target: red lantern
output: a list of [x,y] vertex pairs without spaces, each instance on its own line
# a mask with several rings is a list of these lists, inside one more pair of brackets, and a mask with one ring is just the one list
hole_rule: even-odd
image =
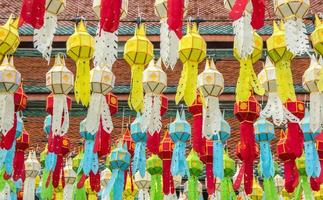
[[16,181],[21,178],[23,182],[25,179],[25,169],[24,162],[22,162],[24,159],[24,153],[29,147],[29,135],[28,133],[24,128],[21,135],[16,141],[16,149],[13,163],[14,167],[14,172],[13,177],[14,181]]
[[22,82],[14,94],[15,111],[16,112],[21,111],[25,109],[27,105],[27,98],[28,98],[24,91],[23,86]]
[[131,136],[131,134],[129,128],[127,127],[124,133],[123,138],[123,144],[126,144],[127,145],[127,149],[130,154],[131,154],[132,157],[134,153],[135,144]]
[[193,103],[189,108],[189,112],[193,115],[193,124],[192,133],[193,131],[192,138],[192,145],[194,150],[199,154],[201,154],[202,148],[202,128],[203,118],[202,114],[203,110],[203,106],[200,95],[198,94],[196,99]]
[[234,104],[234,113],[237,118],[240,122],[240,142],[241,158],[243,162],[244,174],[244,186],[246,194],[252,194],[253,176],[253,167],[254,161],[257,157],[256,152],[256,145],[255,140],[253,123],[259,116],[260,112],[260,108],[259,104],[253,95],[249,97],[248,101],[239,101]]
[[159,157],[162,159],[163,163],[163,193],[166,195],[175,193],[174,192],[174,184],[170,169],[171,165],[172,154],[174,146],[174,144],[170,137],[169,132],[167,129],[164,134],[164,137],[161,142],[159,146]]
[[209,195],[209,196],[215,193],[215,188],[216,180],[213,173],[213,142],[214,141],[210,140],[203,139],[203,144],[201,150],[202,151],[200,156],[202,161],[206,166],[206,181],[207,191]]
[[108,103],[110,111],[110,114],[113,115],[117,113],[118,111],[118,100],[117,96],[112,93],[109,93],[106,95],[106,99]]

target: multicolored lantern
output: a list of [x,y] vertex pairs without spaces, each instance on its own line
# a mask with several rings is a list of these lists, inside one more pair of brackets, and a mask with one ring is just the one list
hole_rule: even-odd
[[138,188],[139,189],[138,200],[150,200],[149,191],[151,179],[151,175],[147,172],[145,173],[144,177],[141,176],[139,172],[138,172],[135,174],[134,181]]
[[315,55],[311,55],[311,62],[309,68],[305,71],[303,76],[302,79],[304,89],[308,91],[310,94],[310,105],[309,118],[310,128],[312,132],[315,132],[320,130],[320,129],[323,125],[323,109],[321,105],[323,104],[322,99],[323,95],[320,89],[320,72],[322,68],[322,67],[318,62],[314,56]]
[[183,18],[186,14],[188,6],[188,0],[155,0],[155,13],[160,19],[160,50],[161,58],[166,67],[169,68],[174,69],[178,59],[178,52],[177,52],[179,44],[179,40],[182,36],[182,32]]
[[64,0],[46,0],[46,6],[45,4],[46,11],[44,17],[44,22],[43,26],[39,29],[35,29],[34,32],[34,38],[33,36],[34,43],[34,47],[42,54],[43,58],[44,58],[49,62],[50,60],[52,48],[52,44],[56,30],[57,26],[57,16],[64,11],[64,10],[66,6],[66,1]]
[[9,55],[14,53],[19,45],[20,44],[20,40],[18,30],[18,26],[19,18],[13,19],[13,15],[10,15],[10,16],[6,23],[2,26],[0,26],[0,30],[1,34],[0,39],[0,62],[3,60],[4,56],[9,54]]
[[66,50],[67,54],[70,58],[76,62],[76,73],[75,86],[74,90],[76,101],[81,103],[85,106],[89,105],[90,95],[90,60],[92,59],[94,50],[94,40],[92,36],[87,32],[86,27],[82,19],[75,27],[75,32],[71,35],[67,41],[66,46]]
[[254,178],[253,182],[252,193],[250,195],[250,199],[253,200],[262,200],[263,192],[263,191],[258,182],[259,181]]
[[144,67],[152,60],[153,56],[153,44],[147,39],[146,34],[145,26],[143,23],[139,23],[136,28],[135,35],[126,42],[124,50],[124,58],[131,67],[131,91],[129,95],[128,103],[130,108],[138,112],[143,108],[143,87],[142,83]]
[[120,200],[122,199],[122,195],[124,184],[124,171],[127,170],[130,164],[130,159],[131,155],[130,154],[127,150],[127,145],[122,145],[122,143],[119,143],[117,147],[111,153],[109,157],[109,162],[110,160],[109,167],[112,172],[112,176],[108,184],[104,190],[103,189],[102,198],[103,200],[107,200],[110,199],[110,195],[112,191],[113,200]]
[[185,112],[183,109],[181,116],[180,115],[178,111],[177,110],[176,117],[176,118],[174,122],[170,124],[169,128],[170,136],[175,145],[172,156],[171,168],[171,172],[173,176],[177,176],[179,175],[183,177],[185,175],[189,175],[189,171],[185,157],[186,142],[190,139],[191,133],[191,129],[190,125],[186,120],[185,116]]
[[180,40],[178,52],[179,52],[179,57],[183,64],[183,68],[180,79],[178,85],[176,94],[175,99],[176,105],[183,99],[187,106],[191,106],[196,98],[197,83],[198,69],[198,64],[203,61],[206,55],[206,43],[198,31],[198,25],[195,23],[192,24],[188,23],[187,26],[187,34]]
[[143,176],[144,178],[146,171],[146,147],[147,137],[145,129],[142,129],[142,126],[143,120],[140,114],[141,113],[137,113],[137,117],[131,125],[131,136],[135,143],[135,149],[132,166],[132,172],[135,174],[138,170],[142,178]]
[[198,188],[198,178],[201,174],[203,169],[203,164],[201,160],[199,158],[197,153],[193,150],[192,149],[189,155],[188,154],[187,160],[189,171],[190,172],[188,182],[188,195],[189,199],[199,199]]
[[167,77],[166,73],[162,70],[161,63],[161,59],[159,59],[156,64],[153,59],[143,73],[143,86],[145,93],[144,100],[144,104],[142,120],[142,128],[152,135],[153,134],[160,131],[162,126],[161,115],[161,110],[162,102],[161,95],[167,86]]
[[299,199],[304,195],[305,198],[303,199],[313,199],[314,196],[313,195],[308,179],[306,171],[306,167],[307,163],[305,165],[305,159],[304,154],[302,157],[298,158],[296,162],[297,168],[300,174],[300,180],[298,185],[294,193],[295,198],[298,199]]
[[36,157],[36,152],[34,151],[30,151],[27,159],[25,162],[25,166],[26,178],[24,182],[24,192],[23,199],[35,199],[35,180],[36,176],[40,173],[41,167]]
[[65,167],[64,168],[64,180],[65,186],[63,191],[63,195],[65,200],[70,200],[72,199],[73,189],[73,185],[76,179],[76,175],[77,176],[74,170],[73,169],[73,161],[71,157],[69,158],[67,158]]
[[274,11],[277,16],[285,21],[286,33],[286,41],[287,49],[295,55],[301,55],[308,52],[309,48],[308,39],[305,23],[304,25],[303,19],[306,15],[310,7],[310,0],[288,0],[284,1],[278,0],[274,0]]
[[321,19],[320,19],[318,15],[315,15],[315,28],[311,35],[311,39],[312,45],[314,50],[320,54],[323,55],[323,39],[322,35],[323,29],[323,23]]
[[153,155],[148,159],[147,160],[147,170],[150,175],[151,175],[150,192],[150,199],[153,200],[158,200],[163,199],[162,187],[161,182],[161,176],[163,172],[163,166],[162,161],[157,155]]
[[221,191],[221,199],[226,199],[230,200],[232,199],[236,199],[236,195],[233,189],[232,184],[231,178],[234,176],[236,169],[234,160],[229,157],[228,152],[225,152],[223,157],[224,169],[224,176],[222,180],[221,178],[221,185],[220,183]]

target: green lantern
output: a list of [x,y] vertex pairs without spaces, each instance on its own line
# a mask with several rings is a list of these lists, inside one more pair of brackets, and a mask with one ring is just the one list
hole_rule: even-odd
[[156,155],[152,155],[147,161],[147,170],[150,175],[151,175],[150,192],[150,199],[153,200],[158,200],[163,199],[162,188],[161,182],[162,168],[162,160]]
[[236,171],[235,161],[229,157],[228,152],[225,152],[223,157],[224,165],[224,177],[221,181],[221,199],[226,199],[231,200],[236,199],[236,195],[233,188],[231,179],[234,175]]
[[190,174],[189,176],[188,183],[188,193],[189,199],[199,199],[198,184],[198,178],[202,173],[203,168],[203,164],[201,160],[199,158],[196,152],[192,149],[190,153],[187,158],[187,161]]

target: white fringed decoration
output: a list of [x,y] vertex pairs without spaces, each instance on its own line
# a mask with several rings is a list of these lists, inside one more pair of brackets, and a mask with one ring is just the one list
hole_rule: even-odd
[[217,97],[210,96],[205,98],[206,103],[206,107],[207,108],[203,107],[203,119],[202,136],[208,138],[206,139],[211,139],[213,135],[212,133],[214,133],[220,130],[221,124],[221,120],[222,114],[220,110],[219,103],[219,101]]
[[116,31],[112,33],[101,30],[101,32],[100,33],[100,28],[98,25],[98,30],[96,34],[95,41],[96,41],[94,55],[94,65],[102,67],[107,65],[111,67],[116,60],[117,59],[118,49],[118,32]]
[[33,177],[26,177],[25,181],[24,182],[23,200],[34,200],[35,198],[35,178]]
[[0,199],[3,200],[12,200],[10,195],[11,191],[10,190],[10,186],[6,183],[4,188],[3,189],[0,193]]
[[164,196],[163,200],[178,200],[177,195],[176,197],[176,193],[172,194],[164,195]]
[[165,20],[165,19],[161,21],[160,36],[160,55],[164,64],[165,64],[166,68],[170,68],[173,70],[177,62],[179,56],[178,55],[178,51],[177,53],[179,43],[179,39],[174,31],[170,31],[168,27],[167,20]]
[[277,93],[275,92],[269,92],[268,94],[268,98],[267,103],[265,107],[261,112],[261,116],[268,118],[272,117],[273,121],[274,124],[278,126],[282,125],[283,124],[285,120],[284,121],[285,116],[284,111],[284,107]]
[[285,107],[283,107],[284,111],[284,115],[286,120],[285,119],[284,123],[287,123],[286,119],[287,120],[290,122],[295,123],[299,123],[300,121],[300,119],[294,115]]
[[[66,134],[68,132],[69,124],[69,114],[67,102],[66,95],[62,94],[54,94],[53,99],[53,114],[52,127],[52,131],[54,135],[62,136]],[[61,123],[61,121],[63,118],[63,123]]]
[[253,51],[253,29],[251,25],[251,15],[247,13],[246,13],[239,19],[234,21],[233,24],[233,31],[235,35],[234,39],[235,47],[237,50],[241,58],[245,58],[246,56],[251,54]]
[[148,190],[145,189],[145,190],[140,189],[138,195],[138,200],[150,200],[150,198]]
[[52,14],[46,11],[45,15],[44,24],[42,28],[34,30],[34,38],[33,36],[34,43],[34,47],[42,54],[43,58],[45,58],[49,63],[50,59],[52,50],[52,44],[57,26],[57,16]]
[[321,127],[322,123],[322,105],[321,98],[323,98],[323,95],[318,92],[311,92],[310,95],[310,129],[314,132],[316,132]]
[[152,136],[155,132],[159,132],[161,130],[162,124],[160,112],[161,106],[161,99],[159,95],[155,95],[152,93],[146,93],[144,99],[144,106],[142,118],[142,130],[147,130]]
[[71,184],[65,184],[64,190],[63,193],[63,200],[72,200],[73,190],[73,185]]
[[99,128],[100,122],[100,118],[102,118],[102,125],[104,130],[110,134],[113,129],[113,125],[111,116],[108,104],[107,105],[106,99],[104,95],[100,93],[92,93],[89,107],[86,119],[86,130],[92,134],[96,134]]
[[5,136],[13,126],[14,124],[14,95],[12,94],[4,93],[0,93],[0,132]]
[[309,48],[309,43],[305,24],[304,23],[302,19],[295,19],[297,20],[292,19],[288,19],[285,23],[286,35],[285,34],[287,48],[290,51],[295,55],[303,55],[303,54],[308,52]]

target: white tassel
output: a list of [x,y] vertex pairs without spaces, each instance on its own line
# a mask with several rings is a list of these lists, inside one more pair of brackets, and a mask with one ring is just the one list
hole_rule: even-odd
[[251,23],[251,18],[250,14],[246,13],[244,13],[246,14],[239,19],[234,21],[233,24],[233,31],[235,35],[234,40],[235,46],[241,58],[244,58],[249,55],[253,52],[253,29],[250,23]]
[[52,44],[57,26],[57,16],[52,14],[48,12],[45,13],[45,18],[43,27],[39,29],[35,29],[34,32],[34,38],[33,36],[34,43],[34,47],[41,53],[42,53],[43,58],[45,58],[49,63],[50,59],[52,50]]
[[103,98],[101,100],[102,104],[101,102],[102,107],[101,112],[101,116],[103,128],[107,133],[111,133],[114,127],[113,128],[113,124],[110,111],[109,108],[109,106],[106,101],[106,99],[102,94]]
[[[151,115],[152,111],[153,99],[153,95],[150,93],[146,93],[144,97],[144,106],[142,116],[142,124],[141,126],[142,130],[147,130],[149,126],[152,114]],[[153,134],[152,132],[151,134]]]
[[168,28],[168,25],[166,20],[162,20],[161,22],[160,37],[160,53],[162,60],[166,67],[166,68],[170,68],[173,70],[177,62],[179,55],[178,57],[178,52],[177,52],[179,44],[179,39],[174,31],[170,31]]
[[14,95],[12,94],[2,94],[4,93],[0,94],[0,131],[5,137],[12,127],[13,127],[14,123]]
[[300,121],[300,119],[294,115],[285,107],[283,107],[284,111],[284,115],[286,119],[290,122],[295,123],[299,123]]
[[140,189],[138,195],[138,200],[150,200],[150,198],[148,190],[144,190]]
[[322,114],[321,105],[321,96],[319,92],[311,92],[310,95],[310,128],[312,132],[315,132],[320,128],[321,124],[321,112]]
[[[68,130],[69,126],[69,118],[68,107],[66,97],[64,94],[55,94],[53,97],[53,112],[52,127],[52,131],[54,135],[62,136],[66,134]],[[63,123],[63,125],[61,121],[64,116]]]
[[160,112],[161,106],[161,100],[159,95],[155,95],[151,93],[149,93],[145,95],[144,100],[144,106],[142,118],[142,130],[147,130],[152,136],[155,132],[159,132],[161,130],[162,124]]
[[23,200],[34,200],[35,198],[35,178],[27,177],[26,178],[24,183]]
[[63,195],[63,200],[72,200],[73,190],[73,185],[71,184],[66,184],[64,188]]
[[273,121],[274,124],[278,126],[282,125],[284,121],[284,107],[278,95],[278,94],[273,92],[268,94],[268,99],[267,103],[265,107],[261,112],[261,116],[268,118],[272,117]]
[[98,30],[95,38],[96,44],[95,43],[94,60],[94,65],[97,66],[103,66],[107,65],[112,68],[113,63],[116,61],[118,52],[118,33],[116,30],[114,33],[106,32],[102,30],[100,34],[100,28],[98,25]]
[[206,139],[211,139],[213,135],[214,134],[221,129],[221,122],[222,114],[220,110],[218,97],[214,97],[210,96],[206,98],[206,108],[203,107],[203,119],[202,136],[208,138]]
[[286,21],[285,26],[286,32],[285,36],[286,40],[286,44],[289,51],[290,51],[295,55],[302,55],[307,52],[308,52],[309,48],[309,43],[305,24],[304,24],[302,19],[298,19],[294,20],[295,19],[290,19]]
[[5,187],[3,189],[0,193],[0,199],[3,200],[11,200],[10,193],[11,193],[10,188],[10,186],[6,183]]

